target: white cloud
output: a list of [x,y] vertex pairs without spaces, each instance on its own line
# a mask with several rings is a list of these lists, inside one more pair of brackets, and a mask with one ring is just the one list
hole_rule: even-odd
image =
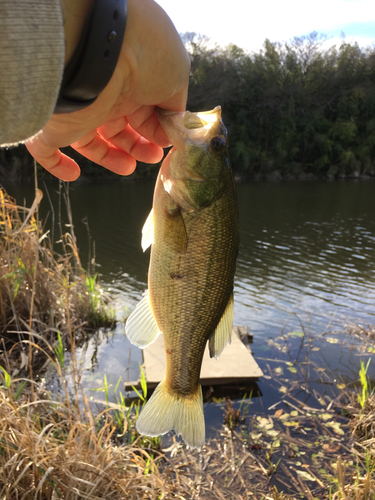
[[173,0],[156,0],[165,9],[175,24],[179,32],[192,31],[206,35],[223,45],[233,43],[250,50],[258,50],[266,38],[275,41],[282,41],[314,31],[325,33],[340,30],[340,26],[356,22],[364,22],[375,21],[374,0],[315,0],[314,3],[301,0],[266,1],[230,0],[190,0],[184,3]]

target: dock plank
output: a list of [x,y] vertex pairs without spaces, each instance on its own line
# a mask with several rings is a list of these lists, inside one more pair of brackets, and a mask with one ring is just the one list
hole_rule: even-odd
[[[244,344],[237,335],[238,327],[233,329],[231,344],[226,346],[219,359],[210,358],[207,344],[203,359],[200,379],[203,385],[212,385],[231,382],[257,379],[264,375],[261,369],[257,364],[250,351]],[[147,384],[149,388],[153,388],[163,379],[165,370],[165,357],[163,337],[161,334],[157,340],[143,351],[144,366]]]

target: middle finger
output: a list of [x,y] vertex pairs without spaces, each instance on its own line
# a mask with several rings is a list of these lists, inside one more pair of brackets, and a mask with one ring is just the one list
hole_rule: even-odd
[[129,124],[125,117],[122,117],[111,121],[98,128],[98,134],[104,139],[113,145],[140,161],[147,163],[155,163],[161,160],[163,156],[163,149],[145,138],[134,130]]

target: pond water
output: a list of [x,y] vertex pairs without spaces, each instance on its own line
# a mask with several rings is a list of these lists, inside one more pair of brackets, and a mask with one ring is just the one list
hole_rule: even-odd
[[[319,343],[323,334],[342,331],[346,323],[375,324],[375,183],[371,181],[347,181],[341,182],[237,183],[241,243],[235,279],[234,324],[247,326],[254,336],[252,351],[265,373],[272,357],[295,360],[305,348],[299,336],[289,336],[288,349],[276,349],[281,332],[304,331],[306,336]],[[123,181],[104,184],[71,184],[69,189],[75,230],[83,266],[87,267],[90,256],[91,241],[95,241],[95,258],[102,286],[113,293],[116,312],[119,318],[134,308],[146,288],[149,251],[143,253],[140,244],[142,226],[152,206],[153,183]],[[84,367],[83,386],[88,391],[102,386],[104,373],[114,386],[121,376],[124,381],[138,379],[141,350],[131,346],[125,336],[123,322],[114,331],[97,335],[81,353]],[[358,379],[359,356],[350,349],[343,349],[339,344],[325,343],[323,351],[316,348],[314,363],[330,371],[333,386],[337,376],[347,384]],[[255,403],[265,410],[276,400],[278,388],[263,378],[258,384],[256,394],[260,396]],[[33,197],[33,187],[9,185],[5,188],[22,205],[24,197],[30,207]],[[222,409],[208,403],[205,407],[206,419],[213,428],[222,422]],[[55,234],[57,234],[57,186],[49,184],[48,191],[55,207]],[[40,185],[45,194],[41,208],[41,215],[51,211],[45,186]],[[236,396],[222,388],[216,394]],[[370,365],[369,375],[374,376],[374,367]],[[251,390],[245,387],[238,397]],[[94,398],[105,397],[99,391]],[[321,386],[317,381],[316,388],[321,392]],[[50,212],[48,226],[52,219]]]

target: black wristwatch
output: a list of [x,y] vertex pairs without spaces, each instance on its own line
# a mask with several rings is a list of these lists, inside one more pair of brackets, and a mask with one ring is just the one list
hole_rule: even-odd
[[121,49],[125,31],[127,16],[127,0],[96,0],[86,20],[78,46],[72,58],[65,69],[59,94],[54,113],[68,113],[82,109],[93,103],[109,82],[115,69]]

